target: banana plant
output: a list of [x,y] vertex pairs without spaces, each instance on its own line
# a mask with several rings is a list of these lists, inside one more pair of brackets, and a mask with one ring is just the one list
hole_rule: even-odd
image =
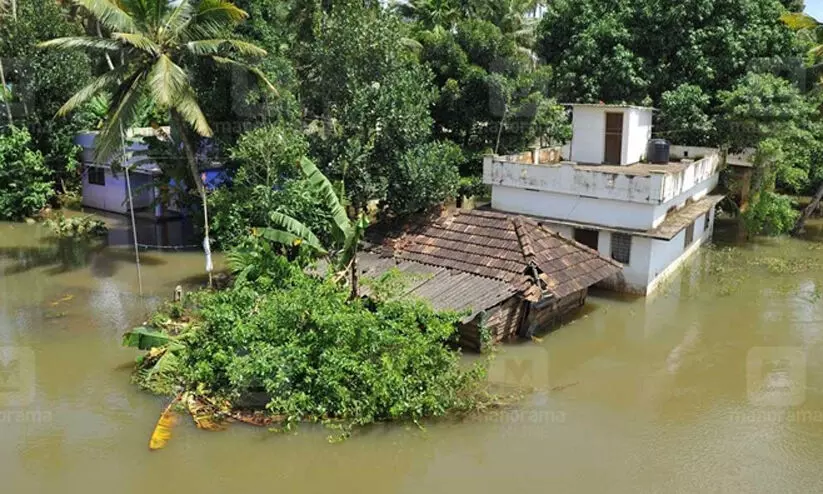
[[[332,213],[333,227],[332,235],[337,245],[342,245],[342,249],[334,254],[334,266],[339,274],[338,279],[345,279],[349,273],[352,297],[356,297],[358,291],[357,282],[356,255],[359,244],[362,239],[369,224],[368,218],[361,211],[353,222],[347,214],[340,197],[332,184],[310,159],[304,157],[298,163],[306,181],[316,190],[322,201],[322,205]],[[303,245],[311,249],[317,256],[329,255],[328,249],[324,248],[315,234],[306,226],[294,218],[274,212],[271,216],[274,227],[256,229],[257,235],[269,241],[289,246]]]

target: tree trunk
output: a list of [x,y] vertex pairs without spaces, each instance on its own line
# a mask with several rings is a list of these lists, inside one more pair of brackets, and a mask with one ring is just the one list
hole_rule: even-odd
[[3,98],[9,123],[9,125],[13,125],[13,117],[9,101],[10,95],[7,91],[7,89],[2,59],[0,59],[0,84],[2,84]]
[[801,215],[796,224],[792,232],[795,235],[802,233],[804,230],[805,224],[808,219],[820,205],[820,204],[823,199],[823,184],[822,182],[816,194],[811,202]]
[[183,144],[189,168],[200,196],[202,203],[204,219],[204,250],[206,253],[209,289],[213,287],[213,279],[210,256],[210,235],[206,189],[197,166],[194,147],[186,132],[186,126],[181,116],[175,111],[171,111],[173,121],[178,127]]

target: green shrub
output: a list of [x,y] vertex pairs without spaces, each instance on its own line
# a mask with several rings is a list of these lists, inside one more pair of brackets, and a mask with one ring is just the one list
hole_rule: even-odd
[[463,162],[463,156],[459,147],[449,142],[433,142],[414,147],[404,154],[399,161],[389,172],[389,184],[386,201],[390,210],[394,213],[403,215],[417,212],[456,196],[459,179],[458,165]]
[[769,235],[774,236],[789,233],[795,225],[800,213],[795,209],[795,203],[790,197],[772,192],[762,192],[750,203],[749,207],[742,215],[747,230],[750,235]]
[[104,222],[91,216],[79,216],[68,218],[59,213],[46,220],[45,224],[54,236],[59,239],[72,239],[79,240],[88,239],[106,234],[108,230]]
[[45,207],[49,200],[54,194],[50,170],[45,166],[42,154],[31,149],[31,136],[27,130],[12,127],[0,135],[0,220],[18,220],[32,216]]
[[[137,374],[140,383],[154,390],[173,389],[178,393],[188,391],[209,397],[212,402],[228,400],[236,409],[262,399],[269,416],[279,418],[285,427],[300,421],[318,421],[345,427],[392,420],[416,420],[474,408],[488,395],[481,391],[482,368],[461,369],[459,354],[447,348],[453,340],[459,315],[434,313],[426,304],[414,302],[349,302],[347,291],[336,284],[307,275],[300,268],[277,256],[264,263],[269,274],[220,292],[206,291],[189,295],[184,331],[164,314],[153,319],[158,326],[150,329],[173,337],[178,346],[173,357],[174,372],[150,373],[145,368]],[[147,328],[140,328],[123,342],[135,347],[135,338],[146,339]]]

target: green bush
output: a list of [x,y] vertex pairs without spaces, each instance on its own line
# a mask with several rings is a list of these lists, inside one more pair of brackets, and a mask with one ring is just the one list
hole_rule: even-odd
[[67,218],[62,214],[57,213],[53,218],[49,218],[45,223],[46,227],[51,231],[52,235],[59,239],[66,239],[83,240],[105,235],[108,230],[104,222],[91,216],[79,216]]
[[750,235],[766,235],[775,236],[788,233],[793,229],[800,213],[795,209],[796,204],[790,197],[772,192],[763,192],[754,199],[742,216],[747,230]]
[[415,302],[349,302],[348,291],[331,282],[312,277],[280,257],[272,257],[265,264],[268,274],[219,292],[203,291],[188,296],[182,331],[166,314],[154,318],[159,327],[141,328],[128,334],[124,344],[149,349],[153,344],[135,345],[149,336],[158,341],[172,334],[176,344],[173,373],[166,365],[161,373],[144,370],[137,374],[138,382],[153,390],[189,391],[209,398],[213,402],[228,400],[236,410],[262,400],[270,417],[277,417],[286,427],[299,421],[318,421],[345,427],[389,420],[416,420],[474,408],[487,394],[481,391],[482,368],[461,369],[459,354],[447,348],[454,337],[459,315],[434,313],[426,304]]
[[271,226],[270,213],[277,212],[290,216],[302,222],[326,244],[331,239],[331,214],[324,208],[318,206],[321,202],[309,184],[302,180],[289,180],[278,190],[262,184],[253,186],[234,185],[217,189],[209,195],[209,203],[211,214],[211,230],[220,247],[224,249],[229,249],[240,245],[249,237],[252,228]]
[[12,127],[0,135],[0,220],[18,220],[32,216],[45,207],[49,200],[54,194],[50,170],[45,166],[42,154],[31,149],[31,136],[27,130]]
[[447,142],[433,142],[414,147],[403,155],[398,163],[389,172],[389,184],[386,202],[392,212],[398,214],[411,214],[456,196],[460,177],[458,168],[463,159],[462,152],[458,146]]

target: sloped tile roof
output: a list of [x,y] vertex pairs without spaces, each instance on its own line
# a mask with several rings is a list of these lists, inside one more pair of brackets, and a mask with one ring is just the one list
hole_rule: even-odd
[[[406,285],[402,289],[402,293],[396,294],[400,298],[418,298],[428,301],[435,310],[446,310],[467,313],[462,322],[469,322],[478,314],[507,300],[517,293],[510,285],[501,281],[450,269],[383,257],[370,253],[362,253],[357,256],[361,277],[375,279],[395,268],[403,274]],[[360,294],[367,297],[372,293],[368,284],[360,284]]]
[[403,239],[394,246],[399,259],[455,270],[501,281],[509,285],[518,292],[526,292],[535,285],[535,273],[540,277],[546,290],[556,297],[561,298],[595,284],[621,271],[621,265],[574,241],[563,237],[528,218],[489,211],[463,211],[435,222],[419,234]]

